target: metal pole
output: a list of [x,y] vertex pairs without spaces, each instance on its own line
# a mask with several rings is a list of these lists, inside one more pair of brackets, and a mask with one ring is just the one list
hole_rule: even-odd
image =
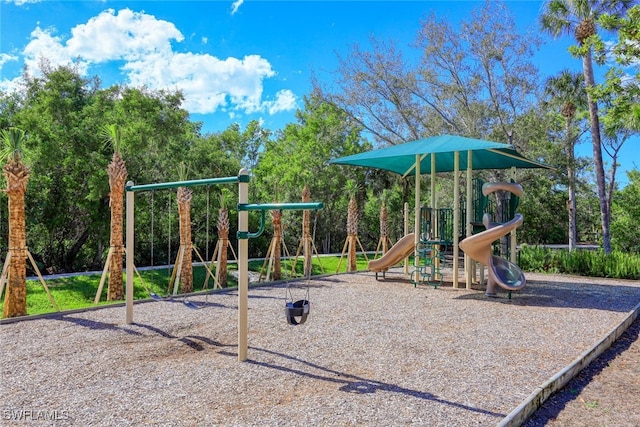
[[[408,202],[404,202],[404,233],[403,235],[405,236],[409,234],[409,206]],[[409,277],[409,271],[408,258],[405,258],[403,262],[404,262],[404,274]]]
[[414,215],[415,213],[414,226],[414,242],[415,246],[414,251],[414,266],[417,267],[419,266],[419,255],[418,251],[420,240],[421,217],[420,212],[420,186],[421,182],[420,177],[420,154],[416,155],[415,176],[415,207]]
[[437,209],[436,190],[436,185],[435,181],[436,177],[436,154],[432,152],[431,157],[430,191],[431,193],[430,197],[431,219],[432,235],[429,239],[439,240],[442,236],[439,235],[439,221]]
[[[126,250],[125,254],[126,258],[126,296],[126,323],[129,324],[133,323],[133,297],[134,291],[133,287],[134,269],[134,192],[130,191],[126,191]],[[128,187],[132,187],[134,182],[130,181],[125,185]]]
[[459,282],[458,273],[459,265],[459,246],[458,248],[459,240],[460,204],[459,181],[460,154],[458,150],[454,154],[454,179],[453,224],[453,288],[459,288]]
[[127,184],[126,189],[128,191],[146,191],[182,187],[189,187],[207,185],[232,184],[238,182],[238,177],[222,177],[218,178],[211,178],[203,179],[161,183],[137,185],[134,186],[132,182],[131,186]]
[[[515,264],[517,260],[516,254],[517,246],[517,232],[515,227],[510,234],[510,261]],[[511,176],[514,182],[516,182],[516,168],[512,166],[511,171]],[[515,197],[512,193],[510,197]],[[510,220],[514,218],[509,218]]]
[[[472,219],[472,171],[473,167],[472,162],[472,150],[467,150],[467,186],[466,190],[467,194],[466,199],[467,208],[466,209],[466,234],[468,238],[473,233],[473,227],[471,223]],[[474,261],[465,253],[465,258],[466,289],[471,289],[472,281],[472,268],[475,269]]]
[[[239,236],[238,243],[238,272],[239,276],[238,283],[238,361],[244,361],[247,359],[248,339],[248,235],[248,210],[239,210],[238,215],[238,233],[245,232],[244,236]],[[249,175],[247,170],[243,168],[239,172],[239,204],[248,204],[248,191]]]

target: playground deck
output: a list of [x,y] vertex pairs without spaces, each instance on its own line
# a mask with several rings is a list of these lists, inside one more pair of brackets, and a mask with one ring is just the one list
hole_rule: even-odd
[[[285,288],[282,284],[251,288],[249,294],[249,341],[248,362],[237,362],[237,292],[227,291],[210,295],[201,310],[189,310],[179,300],[135,304],[133,325],[125,325],[125,308],[121,306],[55,316],[0,325],[3,420],[22,418],[34,425],[62,425],[289,425],[423,425],[438,426],[497,425],[553,375],[564,369],[624,321],[640,304],[640,282],[528,274],[528,285],[509,300],[504,293],[499,298],[487,299],[481,290],[453,289],[450,284],[435,289],[425,286],[416,288],[396,269],[389,272],[385,281],[375,281],[373,273],[342,274],[315,279],[310,282],[311,313],[305,325],[289,326],[284,316]],[[304,295],[304,280],[292,292]],[[204,295],[189,300],[205,303]]]

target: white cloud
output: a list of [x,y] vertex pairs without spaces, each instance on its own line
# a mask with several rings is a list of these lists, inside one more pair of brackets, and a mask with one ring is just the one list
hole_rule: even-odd
[[[112,8],[71,29],[69,40],[55,35],[56,30],[52,28],[44,30],[38,27],[32,32],[30,41],[22,53],[31,72],[38,70],[38,62],[43,55],[54,66],[76,62],[81,73],[86,73],[91,65],[117,61],[122,63],[121,68],[131,86],[144,86],[154,89],[182,90],[185,96],[184,108],[193,113],[207,114],[220,110],[230,113],[234,111],[247,114],[265,112],[271,114],[295,109],[296,96],[289,90],[280,90],[273,100],[265,100],[263,80],[277,75],[268,60],[258,55],[248,55],[241,59],[232,57],[221,59],[208,54],[174,52],[172,43],[181,43],[185,37],[173,24],[144,13],[123,9],[116,14]],[[0,61],[6,61],[14,58],[0,57]],[[6,87],[9,83],[5,80],[1,85]]]
[[[0,90],[1,90],[7,93],[13,92],[19,89],[19,83],[20,79],[15,79],[13,80],[0,80]],[[12,61],[17,61],[19,58],[15,56],[4,53],[0,53],[0,72],[6,63]]]
[[293,92],[289,90],[285,89],[277,92],[276,95],[276,99],[273,101],[265,101],[266,106],[267,104],[269,114],[273,114],[272,115],[281,111],[290,111],[296,109],[296,98]]
[[18,57],[4,53],[0,53],[0,70],[1,70],[4,64],[10,61],[14,61],[18,60]]
[[233,15],[237,12],[239,8],[244,2],[244,0],[237,0],[233,2],[231,8],[231,15]]
[[13,3],[17,6],[21,6],[25,4],[34,3],[38,3],[44,0],[3,0],[8,3]]
[[[64,64],[68,64],[74,61],[74,56],[70,50],[63,45],[61,37],[54,36],[55,31],[54,27],[47,30],[37,27],[31,33],[31,39],[23,51],[24,61],[30,72],[35,74],[39,67],[39,63],[42,58],[46,58],[53,67]],[[86,60],[81,59],[77,61],[80,72],[86,73],[88,65]]]
[[179,42],[184,40],[182,33],[171,23],[146,14],[124,9],[115,14],[113,9],[109,9],[92,18],[85,24],[78,25],[71,30],[72,36],[67,43],[67,49],[75,56],[80,56],[89,61],[100,62],[117,59],[136,60],[150,54],[159,53],[170,56],[172,50],[171,45],[172,40]]

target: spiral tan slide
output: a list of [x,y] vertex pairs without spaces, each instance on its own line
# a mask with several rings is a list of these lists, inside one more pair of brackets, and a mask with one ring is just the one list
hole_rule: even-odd
[[[521,269],[515,264],[503,258],[492,254],[492,246],[493,242],[508,234],[522,224],[524,217],[520,214],[516,214],[512,220],[503,224],[493,226],[482,232],[469,237],[463,240],[459,245],[462,250],[473,259],[487,266],[489,275],[486,293],[489,296],[495,296],[495,286],[496,284],[505,289],[512,291],[522,289],[526,284],[526,279]],[[484,222],[486,227],[489,225],[489,216],[485,214]]]
[[[458,246],[470,257],[483,264],[488,266],[489,275],[486,292],[486,296],[496,296],[496,284],[505,289],[512,291],[522,289],[526,284],[526,279],[519,266],[503,258],[492,254],[492,243],[501,238],[522,225],[524,217],[517,212],[512,220],[502,224],[492,222],[488,214],[484,214],[483,221],[486,230],[463,240]],[[514,183],[499,182],[495,183],[485,183],[482,188],[484,196],[497,191],[508,191],[518,197],[523,196],[523,190],[520,184]]]
[[378,272],[386,272],[391,267],[399,263],[400,261],[409,256],[414,252],[415,244],[415,237],[414,233],[410,233],[402,238],[379,259],[368,261],[368,270],[371,271],[376,272],[376,280]]

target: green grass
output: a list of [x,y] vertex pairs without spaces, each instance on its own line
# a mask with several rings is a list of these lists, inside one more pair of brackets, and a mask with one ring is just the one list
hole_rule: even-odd
[[[519,254],[518,263],[524,271],[560,274],[572,274],[596,277],[606,277],[636,280],[640,279],[640,255],[627,253],[615,252],[606,256],[602,251],[582,250],[571,251],[544,248],[523,245]],[[65,278],[45,280],[60,310],[72,310],[93,307],[93,303],[100,279],[100,274],[73,275]],[[164,296],[169,294],[169,282],[172,270],[166,269],[141,270],[142,282],[136,275],[134,279],[134,299],[146,299],[153,293]],[[39,280],[28,280],[27,285],[27,312],[31,315],[49,313],[55,311]],[[335,274],[340,263],[340,272],[346,272],[346,256],[340,261],[340,257],[323,257],[319,258],[314,256],[312,275]],[[303,261],[300,256],[295,264],[295,273],[291,273],[293,261],[289,260],[282,260],[283,279],[301,278],[303,273]],[[206,269],[197,265],[194,269],[194,292],[202,291],[206,276]],[[259,274],[264,264],[262,260],[249,261],[249,270]],[[366,270],[367,262],[363,255],[358,255],[357,266],[359,271]],[[99,305],[118,303],[106,301],[107,283],[105,283]],[[228,274],[228,287],[237,287],[235,276]],[[228,264],[229,273],[237,268],[235,264]],[[210,277],[207,289],[212,289],[214,284]]]
[[[100,282],[101,274],[86,274],[54,279],[44,279],[56,303],[61,311],[81,309],[95,306],[93,302]],[[134,300],[150,298],[150,292],[163,296],[169,295],[169,284],[171,276],[171,269],[139,270],[142,280],[135,274],[134,279]],[[55,310],[39,280],[27,280],[27,314],[32,315],[55,312]],[[313,257],[313,265],[312,272],[314,276],[322,274],[336,273],[340,257]],[[213,289],[214,283],[213,278],[209,278],[208,287],[203,289],[207,273],[206,269],[201,266],[195,266],[193,270],[194,282],[194,292]],[[295,264],[295,273],[291,273],[293,261],[289,260],[282,260],[282,267],[283,279],[300,278],[303,274],[303,261],[300,256]],[[263,260],[254,260],[249,262],[249,270],[254,272],[259,273],[263,265]],[[122,301],[106,302],[106,296],[108,283],[105,281],[99,305],[106,305],[123,302]],[[358,270],[366,270],[367,262],[363,256],[359,255],[357,261]],[[228,287],[237,287],[237,282],[233,274],[228,274]],[[340,272],[346,272],[346,256],[341,263]],[[230,273],[238,267],[234,264],[229,264],[227,269]]]

